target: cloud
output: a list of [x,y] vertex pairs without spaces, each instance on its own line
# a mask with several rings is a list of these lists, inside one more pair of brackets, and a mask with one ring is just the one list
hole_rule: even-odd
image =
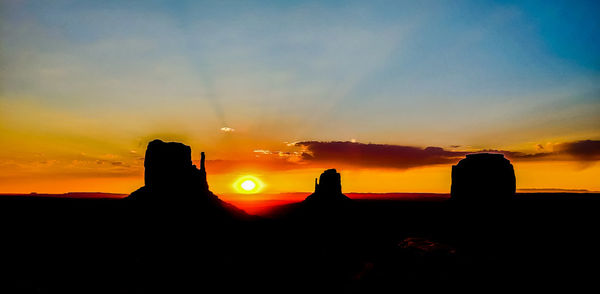
[[272,154],[273,152],[269,150],[258,149],[253,151],[255,153],[266,154],[264,155]]
[[539,160],[543,158],[546,159],[559,159],[556,157],[556,153],[549,152],[535,153],[528,153],[513,151],[502,150],[490,149],[483,149],[478,151],[466,152],[469,153],[481,153],[485,152],[490,153],[501,153],[507,158],[511,160],[523,161],[526,160]]
[[368,144],[353,142],[344,142],[338,141],[330,142],[306,141],[295,144],[308,150],[303,155],[303,159],[308,161],[323,162],[341,162],[356,166],[398,168],[405,169],[419,166],[454,163],[469,152],[453,151],[447,151],[440,147],[429,147],[423,148],[410,146],[379,144]]
[[559,154],[564,155],[570,156],[580,161],[593,161],[600,160],[600,140],[583,140],[572,142],[562,143],[555,146],[555,152]]
[[441,147],[422,147],[398,145],[364,143],[347,141],[306,141],[293,143],[296,150],[279,150],[257,149],[253,150],[254,157],[243,159],[225,159],[207,160],[207,167],[210,173],[219,174],[235,172],[242,170],[284,171],[311,168],[324,168],[328,167],[345,168],[345,167],[406,169],[437,165],[455,164],[468,154],[485,152],[502,154],[512,161],[554,161],[559,160],[585,162],[600,160],[600,141],[592,141],[588,140],[555,144],[551,147],[545,147],[544,152],[528,153],[515,151],[491,149],[469,150],[448,150]]
[[583,141],[568,142],[555,145],[553,152],[528,153],[515,151],[488,149],[469,151],[453,151],[438,147],[421,147],[397,145],[363,143],[343,141],[324,142],[320,141],[310,141],[298,142],[295,146],[302,147],[305,151],[301,156],[303,161],[315,163],[333,163],[364,167],[376,167],[406,169],[416,167],[441,164],[452,164],[457,162],[467,154],[484,152],[504,154],[508,159],[515,161],[556,160],[595,161],[600,159],[600,141],[587,140]]

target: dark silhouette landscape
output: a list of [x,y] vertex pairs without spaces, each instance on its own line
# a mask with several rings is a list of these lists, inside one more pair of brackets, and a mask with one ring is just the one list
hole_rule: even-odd
[[25,293],[61,294],[226,293],[483,293],[598,292],[600,241],[600,0],[490,1],[471,0],[449,1],[347,0],[343,1],[205,0],[200,1],[0,0],[0,294]]
[[451,196],[417,197],[405,202],[383,197],[376,199],[352,199],[343,194],[343,179],[335,169],[325,170],[315,181],[315,191],[303,201],[278,206],[258,216],[250,214],[222,200],[210,191],[203,152],[199,169],[191,163],[191,147],[184,144],[154,140],[148,144],[145,157],[145,185],[127,196],[104,194],[80,195],[5,195],[0,198],[0,215],[2,223],[1,265],[4,293],[278,293],[394,293],[408,291],[458,290],[483,292],[565,286],[571,291],[594,284],[600,271],[595,267],[600,261],[598,230],[600,201],[599,194],[551,193],[517,194],[514,168],[503,155],[490,153],[469,154],[452,168]]

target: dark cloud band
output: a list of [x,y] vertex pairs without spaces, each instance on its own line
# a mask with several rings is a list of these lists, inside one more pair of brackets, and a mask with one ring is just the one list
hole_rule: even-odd
[[311,162],[325,162],[349,164],[354,166],[398,168],[403,169],[430,165],[455,163],[469,153],[485,152],[500,153],[512,160],[564,160],[593,161],[600,160],[600,141],[586,140],[582,141],[564,143],[556,145],[553,152],[528,153],[490,149],[471,152],[446,150],[440,147],[429,147],[423,148],[411,146],[380,144],[369,144],[353,142],[339,141],[326,142],[318,141],[306,141],[296,143],[296,146],[306,147],[306,152],[302,154],[303,160]]

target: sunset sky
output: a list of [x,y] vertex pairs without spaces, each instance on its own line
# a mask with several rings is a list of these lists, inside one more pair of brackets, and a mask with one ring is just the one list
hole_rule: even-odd
[[232,186],[241,176],[253,176],[263,181],[265,193],[312,191],[315,179],[326,167],[339,169],[344,192],[449,192],[451,166],[470,152],[485,150],[504,153],[514,164],[519,189],[561,188],[600,191],[600,1],[80,1],[36,1],[0,0],[0,192],[10,193],[88,191],[128,193],[143,185],[143,157],[147,143],[156,138],[190,144],[196,165],[205,150],[209,183],[215,194],[235,192]]

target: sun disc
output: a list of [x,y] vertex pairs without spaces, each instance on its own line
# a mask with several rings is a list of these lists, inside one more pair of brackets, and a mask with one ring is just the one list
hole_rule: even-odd
[[256,186],[256,184],[251,180],[245,180],[241,185],[242,189],[249,191],[253,190]]
[[254,176],[249,175],[245,175],[237,179],[233,184],[233,188],[236,192],[244,194],[253,194],[258,193],[264,188],[265,184],[261,180]]

